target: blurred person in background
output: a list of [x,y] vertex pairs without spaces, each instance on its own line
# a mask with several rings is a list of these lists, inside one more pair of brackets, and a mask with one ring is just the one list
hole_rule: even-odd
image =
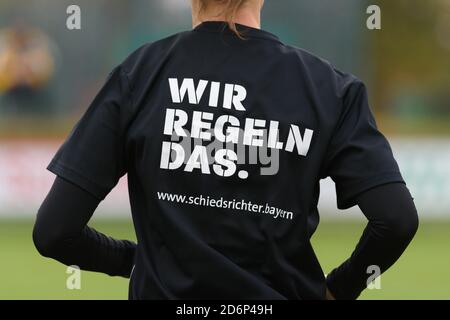
[[12,27],[0,30],[0,97],[2,97],[0,111],[6,111],[14,113],[29,112],[41,112],[47,102],[47,94],[45,90],[54,72],[55,67],[54,58],[51,52],[49,39],[44,32],[37,28],[30,27],[22,22],[18,22]]
[[[377,128],[369,106],[365,87],[359,79],[336,69],[328,62],[302,50],[282,43],[277,36],[261,29],[260,16],[263,0],[192,0],[193,29],[141,47],[113,71],[102,89],[47,168],[58,176],[39,210],[33,233],[34,243],[41,254],[66,264],[115,276],[130,277],[129,299],[356,299],[367,286],[368,270],[374,266],[382,273],[395,263],[411,241],[418,227],[418,218],[415,206],[387,141]],[[368,220],[367,226],[352,255],[326,277],[316,257],[310,241],[320,221],[317,208],[320,180],[329,176],[335,181],[339,209],[345,209],[358,205]],[[232,149],[218,150],[211,170],[207,155],[183,159],[185,153],[181,146],[166,140],[173,134],[181,137],[186,134],[185,127],[192,126],[191,135],[207,137],[206,129],[212,127],[213,118],[218,133],[215,138],[232,136],[242,125],[245,139],[250,135],[250,145],[257,140],[261,127],[269,126],[271,145],[280,151],[278,173],[264,176],[253,165],[237,164]],[[131,207],[138,243],[108,237],[87,225],[98,205],[126,173],[128,178]],[[196,145],[194,150],[201,152],[203,145]]]

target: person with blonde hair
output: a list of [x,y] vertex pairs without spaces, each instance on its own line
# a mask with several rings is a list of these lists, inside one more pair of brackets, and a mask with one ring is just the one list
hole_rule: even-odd
[[[87,111],[48,166],[58,177],[38,213],[33,233],[34,242],[40,253],[68,265],[78,265],[81,269],[130,278],[129,299],[356,299],[367,285],[367,268],[375,266],[383,273],[399,258],[413,237],[418,227],[417,212],[388,143],[377,127],[369,107],[366,87],[355,76],[339,71],[328,62],[300,49],[285,44],[275,35],[261,29],[262,0],[192,0],[193,29],[143,46],[116,67]],[[329,176],[336,182],[337,206],[342,210],[358,205],[368,220],[367,226],[351,257],[325,277],[310,241],[319,223],[318,202],[320,180]],[[130,201],[137,243],[114,239],[86,226],[97,206],[126,173],[128,181]],[[261,160],[261,150],[271,154],[271,170],[266,170],[267,163]]]

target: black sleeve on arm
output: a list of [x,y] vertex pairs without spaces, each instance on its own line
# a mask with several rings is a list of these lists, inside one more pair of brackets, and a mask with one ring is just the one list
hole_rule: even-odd
[[61,178],[57,177],[50,191],[39,210],[33,232],[33,240],[38,251],[44,256],[52,258],[66,265],[76,265],[83,270],[101,272],[113,276],[129,277],[132,268],[136,245],[130,241],[113,239],[87,226],[89,220],[100,202],[96,197],[76,185]]
[[330,142],[323,164],[323,177],[330,176],[336,184],[337,204],[339,209],[347,209],[357,204],[355,196],[375,187],[389,183],[404,182],[388,141],[379,130],[369,104],[368,93],[364,84],[359,80],[352,77],[345,77],[345,83],[342,90],[342,110],[341,115]]
[[356,197],[356,201],[369,222],[358,244],[351,257],[327,276],[327,286],[336,299],[356,299],[367,286],[367,280],[370,275],[366,272],[369,266],[379,266],[381,274],[394,264],[402,254],[416,233],[418,226],[418,217],[414,203],[409,191],[403,183],[393,183],[376,187],[365,192]]
[[127,71],[120,65],[113,70],[87,110],[49,164],[48,169],[59,177],[52,188],[39,211],[33,235],[37,248],[43,255],[51,257],[65,264],[78,266],[82,269],[101,272],[111,275],[129,276],[133,258],[135,245],[127,241],[116,241],[86,226],[96,207],[116,185],[121,177],[127,173],[128,169],[127,133],[127,129],[133,115],[132,90]]

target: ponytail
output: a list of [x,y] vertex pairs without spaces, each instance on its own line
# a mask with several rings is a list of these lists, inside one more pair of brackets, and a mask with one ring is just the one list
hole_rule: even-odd
[[199,0],[200,5],[199,10],[200,13],[206,9],[209,5],[214,3],[223,5],[224,9],[223,13],[230,28],[238,37],[242,38],[242,36],[237,29],[236,25],[234,21],[237,13],[240,8],[244,5],[247,0]]

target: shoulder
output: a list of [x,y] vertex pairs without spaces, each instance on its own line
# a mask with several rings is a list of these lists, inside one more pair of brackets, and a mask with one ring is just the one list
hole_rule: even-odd
[[145,69],[148,65],[149,69],[167,58],[174,47],[188,35],[189,31],[180,32],[153,42],[149,42],[144,44],[129,55],[119,66],[123,73],[131,77],[141,69]]
[[304,49],[293,46],[285,45],[283,47],[284,56],[289,58],[290,61],[298,66],[298,71],[303,73],[312,81],[313,81],[317,88],[328,88],[334,92],[341,99],[349,89],[355,87],[357,88],[364,87],[364,83],[359,78],[352,74],[341,70],[336,67],[329,61]]
[[322,70],[326,70],[330,71],[334,68],[331,62],[325,59],[302,48],[290,45],[284,45],[284,51],[287,56],[298,59],[310,68],[314,68]]

